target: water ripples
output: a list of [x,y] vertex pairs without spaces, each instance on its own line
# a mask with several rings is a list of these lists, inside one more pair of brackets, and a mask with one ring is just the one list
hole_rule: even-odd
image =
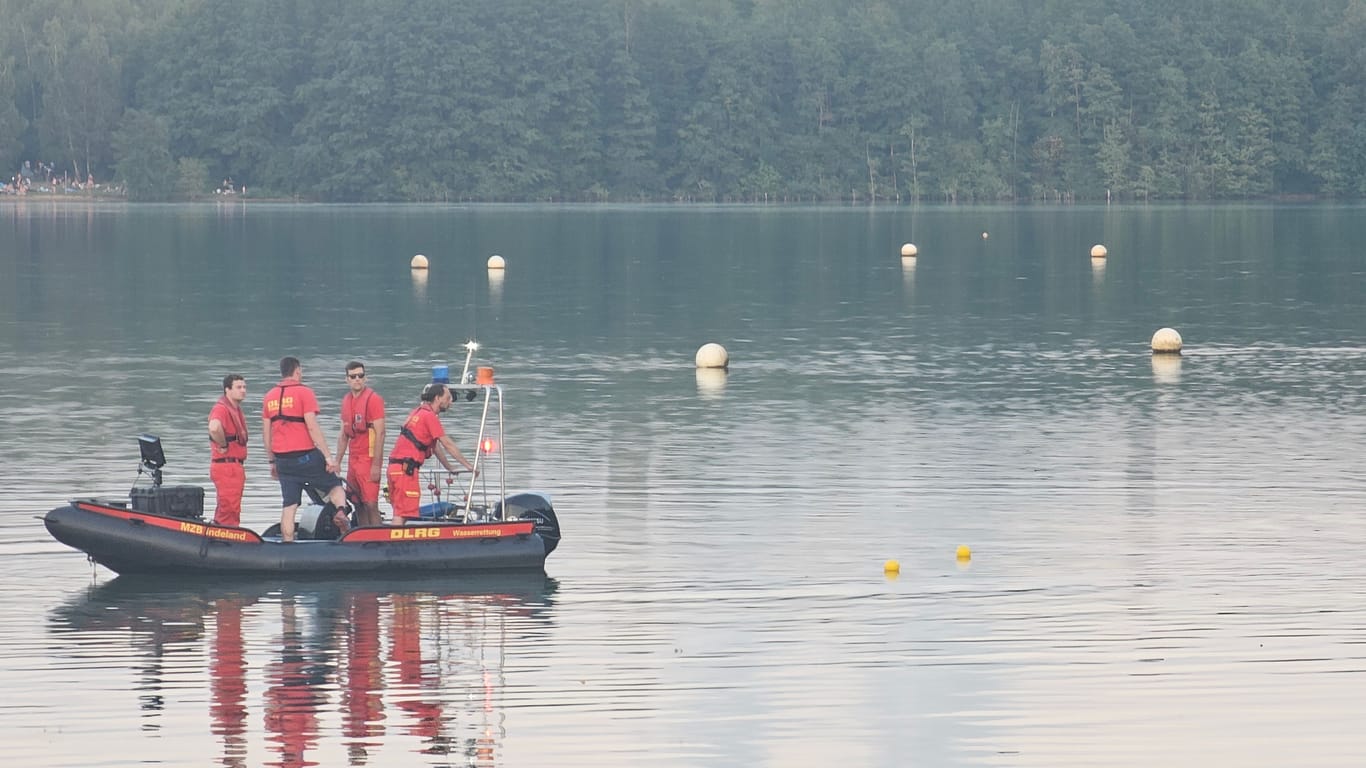
[[[364,765],[952,766],[1357,765],[1366,745],[1355,722],[1366,660],[1361,489],[1366,481],[1360,320],[1353,304],[1363,274],[1349,248],[1304,250],[1341,256],[1304,265],[1304,281],[1287,285],[1268,260],[1166,254],[1126,261],[1122,242],[1104,271],[1060,257],[1071,246],[1047,240],[1033,256],[1011,250],[1010,227],[992,225],[991,250],[928,248],[912,272],[881,256],[905,238],[899,217],[822,209],[822,226],[841,232],[839,255],[800,249],[777,260],[752,237],[716,237],[754,250],[693,253],[686,238],[648,231],[651,215],[678,226],[671,212],[633,213],[648,242],[684,250],[658,254],[611,251],[585,272],[553,247],[517,257],[498,291],[438,264],[416,307],[408,274],[380,275],[375,252],[346,252],[346,242],[405,243],[483,214],[435,208],[366,214],[360,231],[335,210],[249,213],[234,226],[293,232],[292,246],[337,229],[318,249],[274,253],[258,235],[216,230],[175,267],[176,279],[218,267],[222,253],[288,258],[326,283],[317,294],[253,285],[241,339],[218,337],[195,307],[166,304],[149,321],[111,298],[109,318],[0,317],[3,423],[0,536],[0,677],[10,695],[1,711],[16,765],[124,766],[133,762]],[[457,364],[449,327],[485,308],[502,322],[479,327],[508,394],[510,485],[552,493],[566,539],[548,563],[550,580],[193,584],[118,581],[47,537],[35,517],[71,494],[118,493],[135,479],[135,434],[160,433],[174,483],[205,483],[203,420],[225,367],[251,371],[254,403],[282,346],[317,351],[304,363],[328,414],[336,415],[341,360],[362,356],[395,412],[407,406],[432,361]],[[17,271],[40,288],[24,307],[113,283],[111,257],[67,287],[36,260]],[[253,465],[247,480],[248,525],[272,522],[279,490]],[[695,347],[713,339],[729,347],[732,368],[703,377],[692,369]],[[1146,340],[1167,322],[1187,336],[1184,356],[1153,358]],[[944,226],[981,211],[918,211],[917,227]],[[352,306],[389,306],[363,334],[347,322]],[[1084,213],[988,211],[1039,226]],[[520,228],[535,212],[500,209],[482,221]],[[751,217],[732,212],[699,226],[733,227]],[[575,213],[545,214],[575,234]],[[1139,223],[1183,214],[1144,208]]]

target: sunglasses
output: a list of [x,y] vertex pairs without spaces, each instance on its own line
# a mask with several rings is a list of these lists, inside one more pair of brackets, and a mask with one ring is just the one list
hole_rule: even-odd
[[346,375],[348,379],[358,380],[366,378],[366,373],[361,372],[359,373],[347,373]]

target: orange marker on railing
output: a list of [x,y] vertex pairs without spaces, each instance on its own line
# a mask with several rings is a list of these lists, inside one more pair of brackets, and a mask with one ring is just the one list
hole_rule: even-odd
[[494,386],[494,367],[481,366],[477,368],[476,384],[480,386]]

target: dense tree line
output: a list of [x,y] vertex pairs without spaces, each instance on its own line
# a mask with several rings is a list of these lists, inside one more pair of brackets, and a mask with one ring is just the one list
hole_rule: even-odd
[[130,196],[152,199],[202,194],[226,176],[265,194],[325,200],[633,201],[938,200],[1211,199],[1289,195],[1362,196],[1366,189],[1366,0],[608,0],[0,0],[0,168],[16,168],[23,158],[126,183]]

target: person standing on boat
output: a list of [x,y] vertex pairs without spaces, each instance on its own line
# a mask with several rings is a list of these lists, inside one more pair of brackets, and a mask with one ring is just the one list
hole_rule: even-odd
[[425,386],[420,397],[421,403],[406,419],[389,458],[387,474],[395,525],[401,525],[410,520],[415,521],[420,518],[421,489],[419,471],[427,458],[435,454],[441,463],[450,473],[459,472],[453,462],[457,462],[473,473],[474,467],[462,454],[442,426],[439,415],[450,407],[453,397],[448,387],[434,381]]
[[241,503],[245,482],[244,466],[247,455],[248,434],[241,404],[246,398],[246,384],[243,376],[229,373],[222,381],[223,394],[212,408],[208,418],[208,431],[211,443],[211,457],[210,476],[215,486],[217,500],[213,521],[215,525],[240,526]]
[[267,392],[264,399],[262,429],[264,444],[271,466],[271,475],[279,481],[283,503],[280,526],[281,541],[292,542],[295,536],[295,513],[306,487],[327,495],[328,501],[323,506],[322,515],[332,515],[345,508],[345,496],[337,465],[333,460],[317,420],[318,406],[314,392],[302,382],[303,367],[297,358],[288,355],[280,361],[281,381]]
[[342,428],[336,451],[338,466],[350,454],[346,483],[359,497],[356,501],[358,525],[365,526],[383,524],[378,504],[385,431],[384,401],[373,389],[367,386],[367,374],[363,362],[353,361],[348,363],[345,370],[349,391],[343,398],[341,405]]

